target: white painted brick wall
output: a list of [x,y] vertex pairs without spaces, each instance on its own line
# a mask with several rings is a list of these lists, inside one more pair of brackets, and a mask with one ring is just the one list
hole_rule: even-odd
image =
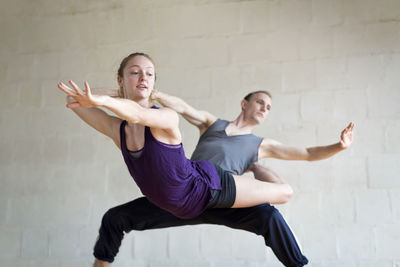
[[21,241],[22,237],[21,229],[17,228],[17,227],[5,225],[5,226],[0,227],[1,238],[0,241],[0,258],[3,259],[12,259],[19,258],[21,255]]
[[326,193],[322,194],[320,203],[319,208],[319,220],[328,225],[333,224],[342,227],[343,225],[354,224],[355,220],[355,201],[354,194],[350,192],[334,192],[332,193]]
[[384,190],[364,190],[356,193],[356,221],[362,224],[371,225],[388,223],[392,221],[392,217],[390,203],[389,194]]
[[[400,267],[400,213],[400,145],[400,2],[396,0],[289,0],[218,0],[78,1],[58,2],[50,1],[4,0],[0,5],[0,185],[0,266],[20,267],[89,266],[93,260],[92,251],[102,216],[111,207],[142,196],[123,163],[121,153],[112,142],[83,123],[65,105],[65,96],[56,89],[57,82],[72,79],[80,84],[87,79],[93,87],[116,87],[115,77],[121,58],[134,51],[145,51],[154,58],[158,72],[157,89],[182,97],[195,106],[227,119],[233,119],[240,110],[239,100],[250,90],[267,89],[273,94],[273,107],[267,122],[256,130],[257,134],[293,146],[307,147],[338,142],[341,130],[351,121],[355,121],[355,141],[351,148],[330,159],[319,162],[287,162],[267,159],[262,161],[292,184],[296,194],[288,204],[277,206],[295,231],[311,266]],[[192,226],[178,228],[128,233],[113,266],[164,267],[242,267],[281,266],[271,250],[265,247],[263,237],[218,226]],[[183,142],[189,157],[195,146],[199,131],[182,120]]]
[[400,189],[392,189],[391,191],[390,189],[390,195],[392,209],[393,219],[397,224],[400,220]]
[[348,224],[338,227],[336,231],[337,235],[337,243],[339,258],[343,259],[356,260],[373,260],[375,256],[374,254],[375,250],[374,242],[373,227],[371,226],[365,226],[361,224],[356,224],[346,223]]
[[49,245],[48,241],[49,239],[48,234],[46,230],[38,227],[32,228],[27,226],[22,233],[22,240],[21,257],[25,259],[38,260],[49,257]]
[[376,249],[377,257],[383,259],[398,259],[400,252],[400,247],[397,245],[400,238],[400,230],[398,225],[390,224],[383,224],[376,227],[375,233],[376,239]]
[[169,256],[174,259],[191,260],[199,260],[203,258],[201,254],[200,248],[201,240],[200,242],[201,231],[200,227],[186,226],[183,227],[173,228],[169,230],[169,241],[168,246]]
[[245,260],[250,258],[256,260],[262,261],[266,259],[267,255],[267,250],[271,250],[264,247],[265,241],[263,236],[256,235],[252,233],[246,231],[242,231],[236,230],[233,233],[232,241],[233,239],[233,258],[237,259],[241,259]]
[[310,258],[318,261],[319,260],[338,260],[337,243],[338,233],[337,235],[337,230],[328,224],[324,223],[321,223],[317,220],[318,216],[314,217],[314,222],[308,225],[312,225],[312,229],[308,229],[306,230],[309,236],[304,238],[302,245],[304,253]]
[[400,186],[399,176],[400,166],[400,155],[376,155],[369,157],[368,156],[369,186],[372,188],[399,188]]
[[283,89],[286,92],[299,92],[312,90],[312,88],[315,88],[316,82],[316,75],[315,77],[316,69],[316,63],[313,61],[294,61],[296,62],[283,63],[282,69],[283,77],[282,79]]
[[400,136],[400,121],[398,120],[390,120],[392,121],[388,121],[388,124],[386,128],[385,137],[385,151],[389,153],[398,153],[400,150],[400,145],[398,141],[398,137]]
[[[136,258],[140,259],[151,260],[160,260],[164,259],[168,257],[168,246],[169,234],[167,230],[159,229],[154,230],[144,231],[135,232],[133,239],[133,254]],[[126,240],[123,241],[126,242]]]
[[332,93],[326,92],[319,92],[315,93],[310,93],[304,94],[301,98],[301,116],[304,121],[309,122],[322,122],[328,120],[333,120],[334,116],[335,104],[333,100],[334,96]]
[[201,234],[200,239],[201,245],[200,243],[201,251],[202,255],[207,259],[212,258],[218,260],[228,260],[234,258],[233,251],[233,231],[225,227],[219,226],[215,226],[211,228],[203,228]]

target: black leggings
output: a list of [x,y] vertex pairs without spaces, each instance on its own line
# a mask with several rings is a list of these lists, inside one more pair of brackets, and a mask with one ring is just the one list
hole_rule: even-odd
[[180,219],[168,212],[159,208],[150,202],[144,196],[135,200],[113,208],[107,211],[103,217],[99,232],[99,236],[94,248],[94,255],[97,259],[109,262],[113,262],[114,258],[118,253],[124,234],[133,230],[142,230],[157,229],[176,226],[204,224],[211,224],[224,225],[236,229],[240,229],[248,231],[264,237],[266,245],[270,247],[279,260],[286,266],[305,266],[308,262],[307,258],[303,256],[291,231],[279,211],[269,204],[265,204],[249,208],[230,208],[208,209],[199,216],[192,219]]

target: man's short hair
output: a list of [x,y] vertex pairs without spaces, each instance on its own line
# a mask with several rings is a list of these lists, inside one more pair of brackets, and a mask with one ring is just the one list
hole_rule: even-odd
[[244,97],[244,100],[249,101],[252,95],[259,93],[263,93],[267,95],[272,99],[272,95],[267,91],[263,90],[257,90],[259,91],[255,91],[251,92]]

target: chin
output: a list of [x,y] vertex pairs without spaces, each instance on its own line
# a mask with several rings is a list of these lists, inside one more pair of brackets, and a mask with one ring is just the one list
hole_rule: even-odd
[[149,98],[151,94],[151,91],[147,91],[147,90],[145,91],[140,91],[135,94],[135,97],[138,98],[143,98],[141,99]]
[[252,121],[256,124],[260,124],[262,121],[259,119],[261,118],[255,117],[251,119],[253,120]]

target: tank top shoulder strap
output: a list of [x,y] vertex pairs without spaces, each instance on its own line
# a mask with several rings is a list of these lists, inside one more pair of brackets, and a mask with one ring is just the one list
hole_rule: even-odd
[[123,120],[120,125],[120,143],[121,149],[123,152],[127,151],[126,140],[125,129],[125,125],[126,127],[127,121],[125,120]]
[[228,125],[230,122],[226,120],[218,119],[208,128],[214,131],[216,131],[225,130],[225,129]]
[[145,127],[145,143],[146,145],[146,141],[149,140],[154,141],[155,139],[151,132],[150,127],[146,126]]
[[256,141],[255,141],[257,145],[257,147],[259,147],[264,139],[264,138],[254,135]]
[[208,136],[214,134],[215,132],[224,131],[227,126],[229,123],[229,121],[223,120],[218,118],[212,125],[208,127],[204,133],[200,136],[200,140],[202,140]]
[[[126,141],[125,127],[127,123],[127,121],[125,120],[123,120],[120,125],[120,135],[121,149],[123,148],[127,150]],[[150,128],[146,126],[145,127],[145,136],[146,138],[148,134],[152,137],[153,137],[150,131]],[[154,105],[150,108],[156,109],[158,109],[160,108]]]
[[[145,143],[146,145],[146,140],[156,141],[154,140],[156,140],[154,136],[153,136],[151,132],[150,127],[146,126],[145,127]],[[158,109],[160,108],[154,105],[150,108],[154,109]]]

